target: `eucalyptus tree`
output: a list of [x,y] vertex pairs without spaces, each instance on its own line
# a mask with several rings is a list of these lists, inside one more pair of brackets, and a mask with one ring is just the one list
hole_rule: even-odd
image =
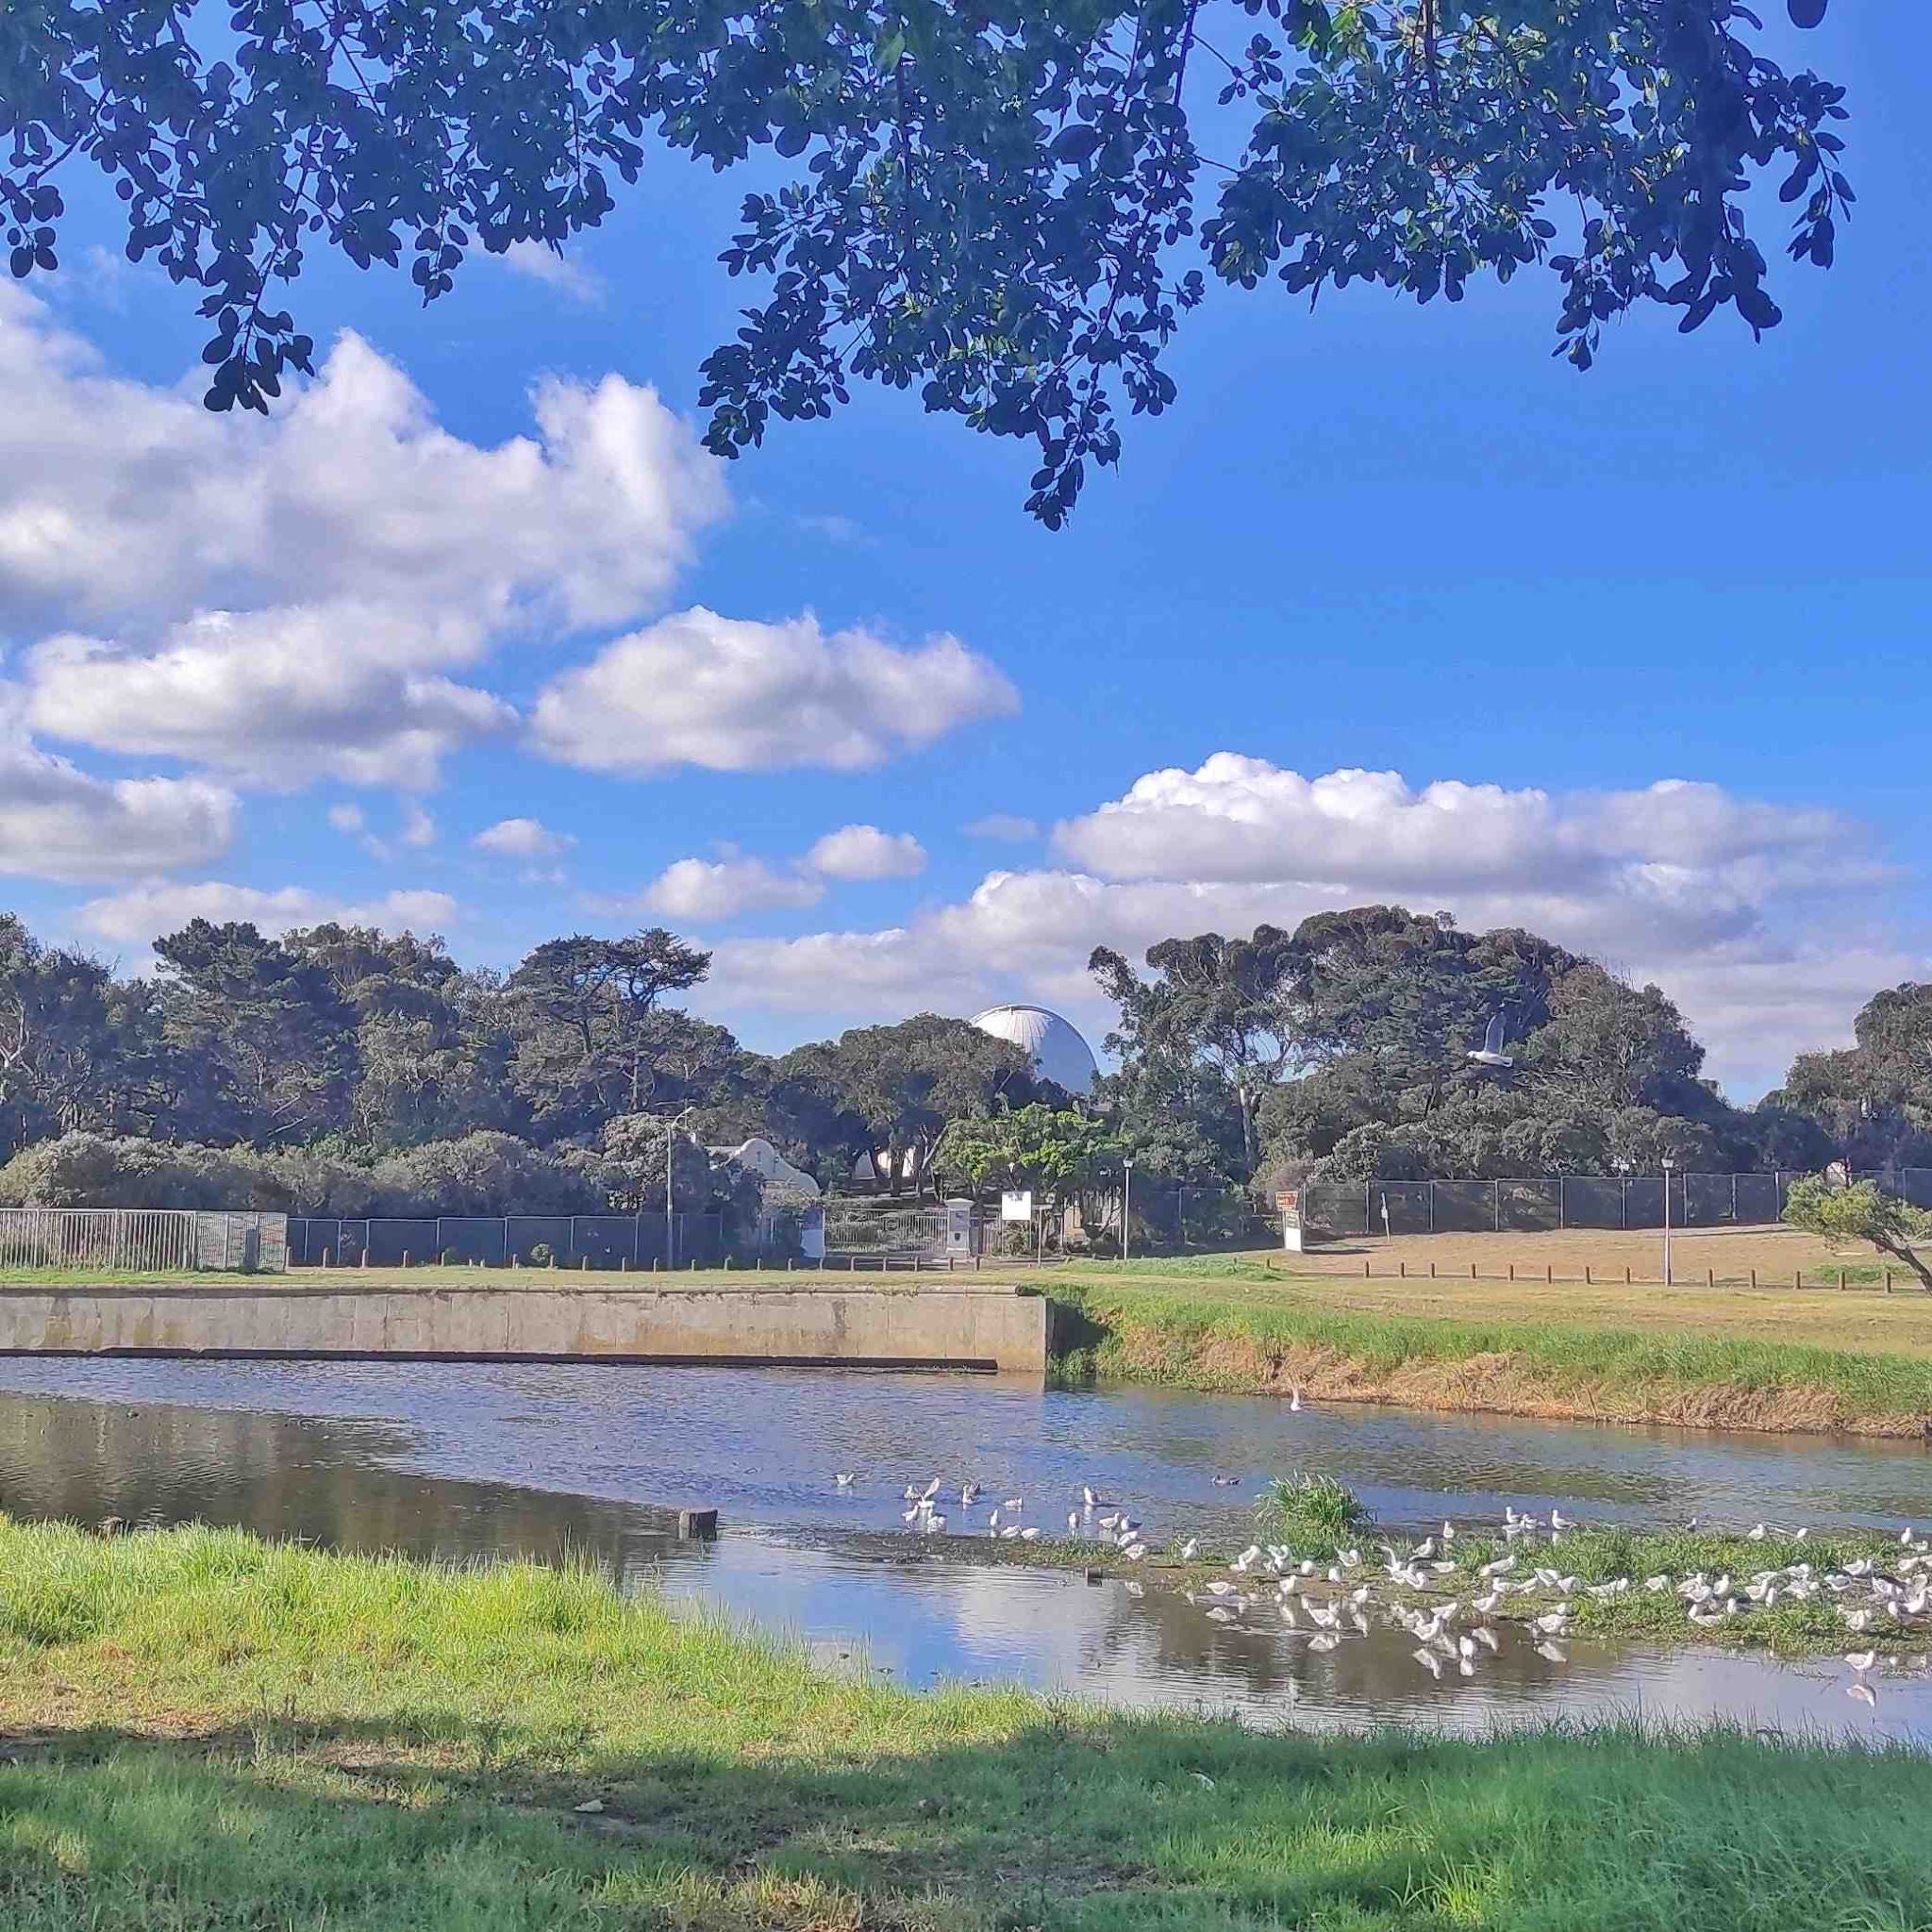
[[[408,270],[426,302],[448,292],[472,252],[558,243],[602,222],[657,150],[724,170],[757,160],[724,264],[758,286],[741,328],[704,363],[709,447],[729,456],[763,439],[771,420],[828,417],[860,378],[918,391],[924,407],[1037,448],[1027,508],[1051,526],[1064,521],[1090,468],[1117,460],[1124,414],[1158,413],[1176,396],[1166,351],[1208,282],[1308,294],[1366,280],[1423,302],[1459,300],[1473,277],[1539,273],[1556,285],[1557,352],[1588,369],[1612,319],[1657,304],[1692,330],[1724,308],[1756,336],[1779,322],[1752,186],[1774,172],[1791,212],[1789,255],[1828,266],[1853,195],[1840,165],[1842,89],[1770,58],[1759,20],[1739,0],[27,0],[0,13],[0,211],[16,276],[55,270],[72,173],[98,169],[121,201],[128,256],[154,258],[208,322],[208,406],[264,409],[313,350],[287,295],[314,252]],[[1817,25],[1824,0],[1786,0],[1799,25]]]

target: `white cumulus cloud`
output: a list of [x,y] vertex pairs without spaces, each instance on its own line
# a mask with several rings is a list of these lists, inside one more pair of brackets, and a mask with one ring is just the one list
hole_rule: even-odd
[[853,882],[916,877],[924,869],[928,855],[917,838],[908,833],[888,833],[872,824],[854,823],[824,835],[811,845],[804,862],[810,870],[825,876]]
[[654,391],[612,375],[593,384],[546,378],[530,394],[535,432],[486,446],[446,431],[402,372],[355,334],[342,335],[317,375],[267,417],[209,414],[190,392],[112,377],[20,291],[0,288],[0,625],[42,639],[22,667],[36,730],[115,752],[167,755],[278,786],[332,774],[360,784],[428,785],[448,750],[513,723],[508,706],[447,675],[510,637],[627,624],[659,604],[701,529],[724,508],[719,467]]
[[1887,924],[1884,901],[1891,873],[1874,856],[1863,829],[1827,809],[1752,801],[1708,784],[1673,780],[1624,792],[1563,795],[1450,780],[1413,789],[1398,774],[1341,771],[1308,779],[1259,759],[1221,753],[1195,771],[1149,773],[1119,798],[1056,828],[1056,844],[1070,865],[990,873],[971,895],[887,928],[721,941],[708,994],[723,1007],[791,1010],[838,1020],[931,1009],[963,1011],[997,998],[1040,997],[1092,1028],[1108,1022],[1085,969],[1092,946],[1109,944],[1132,958],[1168,935],[1294,924],[1312,912],[1388,898],[1453,913],[1466,929],[1523,924],[1671,992],[1711,1050],[1711,1071],[1747,1095],[1776,1080],[1793,1052],[1847,1037],[1851,1014],[1878,986],[1927,971],[1924,954]]
[[475,834],[470,842],[476,848],[497,857],[530,860],[559,857],[576,843],[575,836],[555,831],[534,817],[511,817],[497,822]]
[[645,889],[641,903],[650,911],[683,920],[724,920],[747,911],[812,906],[823,895],[823,888],[811,879],[779,871],[759,858],[731,856],[714,861],[687,857],[671,864]]
[[1018,694],[998,669],[951,636],[937,636],[915,647],[898,647],[858,628],[826,634],[810,613],[780,623],[733,620],[695,606],[611,642],[589,662],[552,680],[540,694],[532,718],[533,742],[555,759],[599,771],[644,774],[682,764],[735,773],[806,766],[856,771],[925,745],[966,724],[1012,712]]
[[262,889],[211,881],[149,884],[91,900],[81,905],[76,917],[83,927],[106,940],[142,946],[199,917],[218,923],[245,920],[273,935],[329,920],[427,935],[448,924],[458,914],[458,904],[448,894],[433,891],[396,891],[371,902],[348,901],[304,887]]
[[223,853],[233,839],[237,800],[228,789],[203,779],[153,777],[104,779],[88,774],[65,758],[33,745],[21,725],[16,708],[0,697],[0,873],[65,881],[82,881],[131,877],[207,863]]

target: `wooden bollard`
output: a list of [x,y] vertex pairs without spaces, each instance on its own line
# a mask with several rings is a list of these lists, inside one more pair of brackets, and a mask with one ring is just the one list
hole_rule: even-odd
[[1749,1270],[1749,1285],[1754,1291],[1758,1287],[1757,1276],[1757,1272],[1755,1265]]
[[1592,1279],[1591,1264],[1586,1263],[1584,1269],[1584,1279],[1585,1285],[1591,1285]]
[[1429,1277],[1434,1280],[1437,1276],[1437,1263],[1432,1259],[1429,1264]]
[[1507,1264],[1507,1278],[1510,1282],[1514,1282],[1516,1275],[1516,1264],[1512,1261]]
[[1892,1291],[1892,1274],[1890,1270],[1887,1269],[1884,1273],[1883,1281],[1883,1292],[1889,1296]]
[[1792,1285],[1795,1291],[1802,1289],[1802,1270],[1794,1270]]
[[1715,1281],[1714,1269],[1707,1268],[1707,1287],[1714,1287]]
[[1371,1264],[1369,1260],[1365,1258],[1364,1263],[1364,1279],[1371,1278]]
[[1846,1270],[1841,1266],[1838,1271],[1838,1279],[1839,1291],[1843,1292],[1846,1288]]
[[1633,1278],[1633,1269],[1627,1264],[1624,1271],[1625,1285],[1631,1285]]
[[680,1509],[677,1516],[677,1536],[680,1541],[709,1541],[715,1539],[718,1529],[718,1512],[716,1508]]
[[1553,1263],[1546,1263],[1546,1285],[1554,1283],[1554,1270]]
[[1474,1260],[1470,1264],[1470,1277],[1473,1281],[1477,1278],[1477,1265]]
[[1398,1271],[1399,1278],[1406,1278],[1406,1259],[1398,1261]]

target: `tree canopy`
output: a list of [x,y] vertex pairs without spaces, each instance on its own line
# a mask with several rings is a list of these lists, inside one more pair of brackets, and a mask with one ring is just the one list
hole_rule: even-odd
[[[72,168],[99,169],[124,207],[129,258],[156,259],[208,319],[208,406],[265,409],[313,347],[285,298],[315,249],[408,270],[426,302],[448,292],[472,250],[557,244],[603,220],[657,149],[725,169],[758,158],[724,264],[761,285],[739,332],[704,363],[708,446],[729,456],[763,439],[771,420],[827,417],[859,378],[918,391],[924,408],[1038,447],[1027,508],[1050,526],[1064,521],[1089,470],[1117,460],[1123,414],[1159,413],[1176,395],[1165,352],[1210,276],[1242,289],[1272,279],[1307,295],[1369,280],[1424,302],[1459,299],[1473,276],[1539,270],[1557,285],[1557,353],[1590,367],[1607,322],[1643,304],[1666,305],[1688,331],[1727,308],[1756,335],[1779,322],[1764,250],[1746,219],[1748,189],[1771,171],[1793,214],[1788,254],[1828,266],[1854,193],[1840,167],[1841,88],[1770,59],[1758,18],[1736,0],[248,0],[223,8],[176,0],[29,0],[0,14],[0,204],[15,276],[55,269]],[[1817,25],[1824,0],[1786,0],[1799,25]]]

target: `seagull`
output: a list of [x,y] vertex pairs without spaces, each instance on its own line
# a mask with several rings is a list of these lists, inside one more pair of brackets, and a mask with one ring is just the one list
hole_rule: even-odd
[[842,1489],[849,1489],[856,1482],[856,1472],[836,1473],[834,1478],[836,1487]]
[[1067,1518],[1069,1535],[1077,1534],[1080,1521],[1079,1511],[1069,1511]]
[[1190,1538],[1183,1545],[1178,1553],[1179,1561],[1191,1561],[1197,1556],[1199,1547],[1197,1539]]
[[1861,1675],[1870,1671],[1877,1660],[1877,1654],[1874,1649],[1845,1654],[1844,1661],[1857,1673]]
[[1291,1413],[1300,1413],[1303,1409],[1302,1392],[1298,1384],[1291,1388],[1291,1401],[1289,1406]]
[[1503,1050],[1506,1042],[1507,1007],[1494,1012],[1488,1023],[1482,1048],[1468,1051],[1467,1058],[1477,1064],[1490,1069],[1506,1070],[1513,1067],[1513,1058]]
[[1218,1487],[1234,1487],[1239,1485],[1240,1477],[1232,1474],[1214,1474],[1211,1479],[1213,1486]]
[[1565,1519],[1558,1508],[1553,1507],[1550,1513],[1550,1525],[1553,1531],[1561,1531],[1574,1526],[1574,1519]]

